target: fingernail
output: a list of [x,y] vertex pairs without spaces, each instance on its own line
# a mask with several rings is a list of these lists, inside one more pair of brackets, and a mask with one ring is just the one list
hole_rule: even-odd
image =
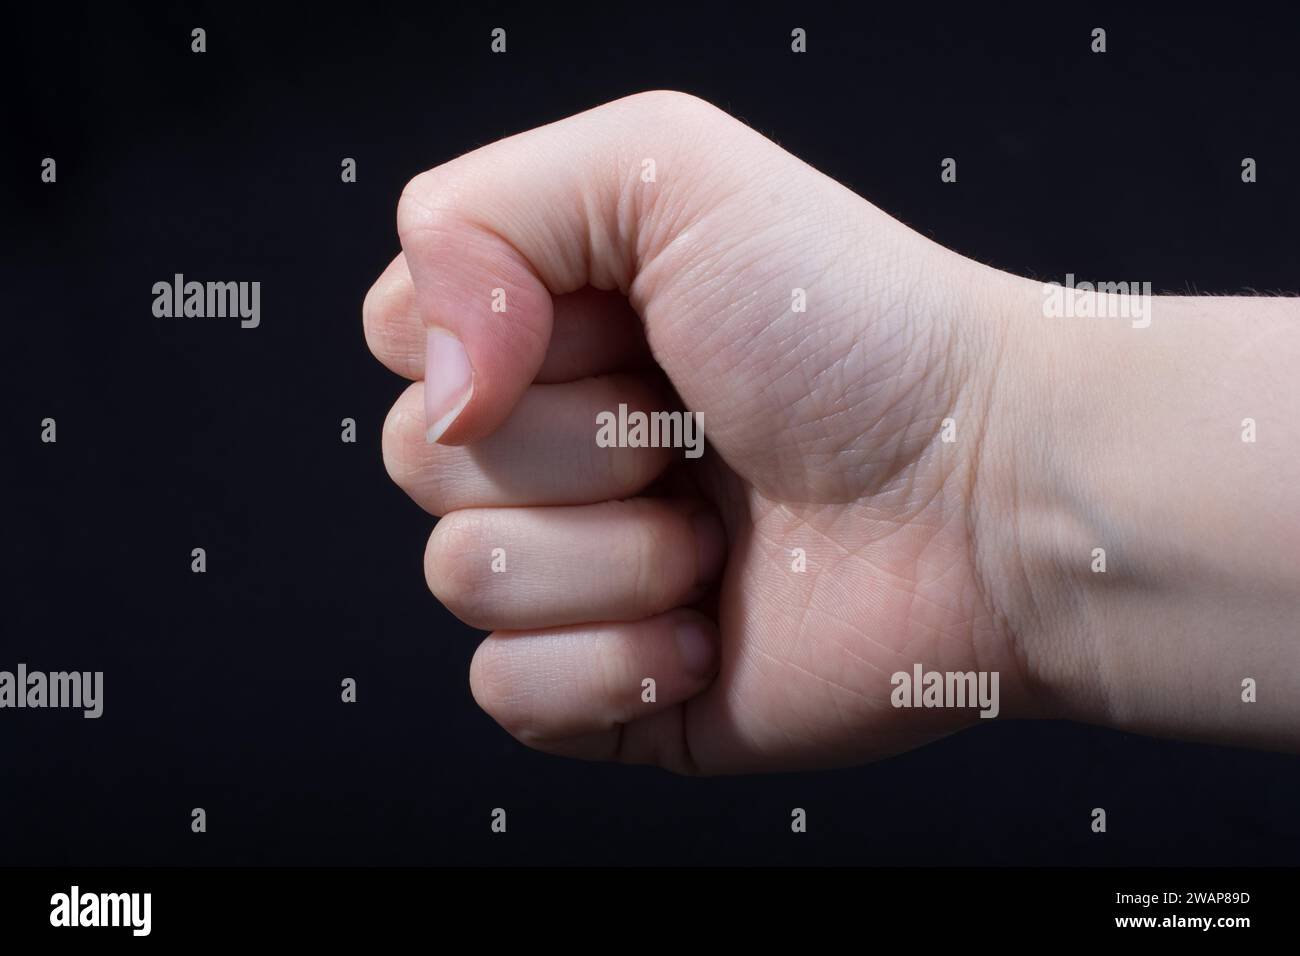
[[712,510],[702,510],[693,515],[691,520],[696,542],[697,562],[696,569],[697,585],[709,584],[717,575],[723,561],[726,549],[726,538],[725,531],[717,515]]
[[682,667],[691,675],[699,677],[710,677],[715,672],[717,655],[716,642],[711,633],[693,616],[679,622],[676,628],[676,638]]
[[431,328],[426,332],[425,404],[426,439],[430,444],[438,441],[468,403],[473,391],[473,373],[466,351],[457,337],[445,329]]

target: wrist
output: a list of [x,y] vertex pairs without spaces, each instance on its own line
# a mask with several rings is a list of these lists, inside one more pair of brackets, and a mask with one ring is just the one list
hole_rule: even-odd
[[[1295,378],[1286,372],[1300,357],[1297,300],[1148,297],[1145,316],[1135,320],[1121,301],[1092,302],[1112,317],[1058,314],[1043,284],[991,271],[986,280],[993,377],[980,455],[978,564],[1020,658],[1041,713],[1138,731],[1207,740],[1296,746],[1300,721],[1300,643],[1293,622],[1300,618],[1300,486],[1295,449],[1300,446],[1300,424],[1280,412],[1300,404]],[[1266,440],[1243,442],[1246,419],[1269,425]],[[1247,700],[1245,681],[1272,685],[1270,698]]]
[[1015,658],[1021,663],[1022,676],[1034,716],[1107,722],[1111,689],[1089,633],[1094,612],[1093,582],[1088,579],[1094,549],[1111,536],[1099,526],[1103,514],[1089,488],[1087,460],[1078,424],[1088,417],[1079,413],[1092,403],[1086,393],[1087,375],[1070,353],[1077,344],[1060,337],[1061,329],[1046,324],[1042,284],[984,267],[976,314],[983,329],[979,351],[985,420],[976,455],[978,470],[972,482],[972,537],[976,567]]

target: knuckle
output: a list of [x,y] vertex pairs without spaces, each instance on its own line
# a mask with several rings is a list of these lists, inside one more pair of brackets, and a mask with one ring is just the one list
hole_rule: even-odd
[[[362,303],[362,322],[366,341],[372,352],[382,360],[389,355],[395,356],[410,351],[411,329],[419,329],[419,317],[414,310],[413,289],[408,280],[380,278],[368,291]],[[422,353],[411,358],[423,358]]]
[[686,117],[715,115],[723,113],[720,109],[699,96],[681,91],[668,89],[658,89],[644,92],[630,97],[638,105],[664,117]]
[[409,181],[403,189],[397,204],[397,230],[402,244],[405,248],[413,238],[445,228],[450,215],[448,210],[439,206],[435,199],[439,190],[438,184],[440,177],[437,170],[429,170],[418,175]]
[[430,537],[425,556],[426,579],[433,595],[462,621],[473,626],[482,626],[489,616],[491,605],[488,589],[489,560],[484,548],[486,530],[481,519],[464,511],[447,515],[439,521]]
[[418,473],[422,463],[411,437],[413,431],[418,433],[419,425],[415,420],[404,394],[390,409],[385,419],[381,432],[381,452],[385,468],[390,478],[400,489],[409,490],[413,479]]
[[380,324],[379,313],[382,296],[380,289],[380,283],[376,282],[370,286],[363,300],[361,309],[363,326],[368,338],[373,342],[377,337]]
[[385,470],[391,481],[400,489],[407,492],[412,469],[404,454],[404,444],[401,438],[400,414],[395,405],[386,416],[381,432],[381,455]]
[[424,510],[436,516],[446,515],[464,501],[465,479],[455,465],[460,458],[458,450],[428,443],[425,438],[424,417],[413,393],[417,386],[411,386],[389,411],[381,430],[381,455],[386,472],[395,485],[416,501]]
[[437,516],[445,516],[465,505],[474,483],[465,474],[465,464],[458,449],[429,444],[425,439],[423,416],[401,407],[399,402],[390,412],[384,423],[381,435],[382,458],[386,472],[394,483],[428,513]]
[[470,674],[471,693],[479,707],[488,714],[504,729],[516,738],[526,738],[530,733],[531,721],[521,699],[514,669],[499,641],[490,638],[480,645],[471,661]]

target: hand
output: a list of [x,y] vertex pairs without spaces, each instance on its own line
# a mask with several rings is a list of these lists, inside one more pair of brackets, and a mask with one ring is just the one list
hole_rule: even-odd
[[[1122,693],[1107,642],[1069,617],[1083,606],[1098,615],[1126,570],[1090,580],[1092,550],[1082,517],[1099,500],[1061,468],[1107,441],[1083,430],[1057,462],[1045,461],[1066,398],[1027,361],[1078,365],[1091,344],[1077,331],[1066,356],[1059,328],[1047,328],[1037,285],[976,264],[930,242],[713,107],[679,93],[634,96],[478,150],[415,178],[398,203],[402,252],[371,290],[364,312],[370,348],[393,370],[415,381],[389,413],[383,448],[390,475],[426,510],[443,516],[430,539],[425,570],[433,593],[470,625],[495,631],[476,652],[470,682],[478,703],[527,745],[570,756],[655,763],[680,772],[717,773],[792,769],[859,762],[892,754],[980,721],[977,707],[895,707],[899,672],[997,674],[999,717],[1064,715],[1111,721]],[[599,414],[638,409],[702,413],[708,445],[697,461],[678,448],[605,448],[596,441]]]

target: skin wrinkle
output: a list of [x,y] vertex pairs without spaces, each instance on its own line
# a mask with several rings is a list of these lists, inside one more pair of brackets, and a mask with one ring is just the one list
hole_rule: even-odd
[[[876,476],[864,493],[870,495],[881,492],[901,474],[908,470],[919,455],[903,455],[903,447],[906,424],[902,430],[895,430],[892,442],[874,442],[878,447],[889,448],[888,464],[880,466],[883,474]],[[884,408],[877,416],[877,423],[886,421],[893,416],[902,403],[915,401],[914,393],[923,389],[922,383],[918,380],[905,383],[901,393],[893,394]]]
[[[898,656],[899,650],[877,640],[869,634],[863,632],[861,623],[844,618],[828,610],[818,608],[816,612],[835,622],[844,625],[845,630],[853,633],[891,656]],[[846,647],[846,652],[883,676],[892,675],[892,671],[860,655],[856,655],[848,652]],[[806,619],[807,613],[801,616],[801,623]],[[814,609],[808,606],[807,612],[811,613]]]
[[[807,386],[807,398],[796,401],[815,400],[824,407],[810,418],[806,417],[801,421],[805,431],[821,425],[818,435],[808,443],[819,443],[828,440],[840,446],[829,451],[814,451],[801,456],[801,460],[808,455],[857,458],[857,441],[852,428],[836,428],[835,424],[847,418],[854,422],[862,416],[862,409],[870,405],[873,396],[871,392],[861,396],[852,396],[862,388],[861,382],[864,377],[861,373],[851,375],[847,368],[853,357],[862,354],[863,348],[860,343],[851,342],[842,362],[829,361],[816,351],[810,363],[814,368],[813,375]],[[815,484],[814,476],[805,472],[804,482],[811,487]],[[834,386],[826,386],[821,383],[828,376],[834,376]],[[848,501],[848,493],[841,491],[838,497]],[[821,398],[824,391],[831,395],[829,401]],[[800,437],[799,448],[805,447],[805,440]],[[829,350],[834,347],[827,344],[822,350]],[[805,331],[805,337],[811,336],[811,332]],[[838,322],[827,323],[834,327]]]
[[[649,155],[660,150],[644,150],[644,155],[638,156],[628,150],[631,140],[624,140],[615,167],[628,171],[619,184],[617,200],[613,203],[614,233],[620,240],[619,248],[625,250],[625,281],[620,281],[619,290],[629,297],[637,314],[644,316],[638,285],[646,285],[642,279],[677,240],[688,236],[702,215],[706,215],[711,205],[698,201],[699,186],[675,176],[659,177],[659,161],[667,157],[669,168],[679,161],[690,166],[690,162],[681,158],[692,148],[679,141],[666,157]],[[642,159],[656,159],[656,181],[651,185],[641,181]],[[644,301],[651,301],[652,293],[645,296]],[[672,237],[665,243],[664,236]]]
[[[705,309],[715,317],[715,322],[712,327],[700,330],[694,330],[690,336],[683,336],[683,340],[694,340],[693,350],[710,355],[715,363],[721,357],[726,356],[730,350],[727,344],[738,335],[730,326],[743,318],[742,313],[734,308],[729,289],[724,284],[713,284],[701,297],[698,308]],[[744,359],[743,355],[731,360],[730,366],[738,365]],[[721,305],[712,304],[721,299]],[[714,344],[719,342],[723,344],[719,347]],[[690,313],[683,311],[683,316]]]
[[[688,216],[686,204],[672,218],[672,238],[647,256],[638,250],[637,270],[625,293],[636,313],[644,318],[651,303],[664,294],[665,290],[659,287],[665,273],[675,278],[688,277],[692,274],[692,254],[719,253],[724,249],[713,250],[698,241],[699,233],[710,234],[704,226],[727,204],[710,202],[692,211]],[[739,190],[733,187],[730,197],[734,197]]]
[[[842,553],[841,558],[848,559],[859,558],[868,564],[870,571],[874,574],[883,574],[893,577],[900,577],[892,572],[874,565],[868,559],[856,552],[846,548],[816,529],[800,516],[791,514],[791,516],[822,536],[824,541],[833,548],[839,549]],[[887,652],[892,652],[890,646],[879,642],[872,635],[862,634],[863,639]],[[841,620],[848,626],[861,634],[860,623]],[[906,529],[906,525],[898,525],[889,532],[901,531]],[[763,536],[764,532],[760,524],[756,528],[756,532],[759,536]],[[817,585],[820,575],[814,578],[813,586],[814,594]],[[870,543],[876,544],[881,538]],[[805,605],[806,611],[810,609]]]
[[[965,522],[966,555],[969,559],[976,596],[987,612],[997,642],[1010,648],[1010,660],[1018,666],[1017,683],[1026,690],[1036,705],[1040,692],[1036,682],[1030,678],[1027,649],[1017,630],[1011,626],[995,600],[976,541],[980,540],[978,530],[983,498],[981,481],[983,473],[984,447],[988,437],[988,424],[995,412],[997,385],[1006,361],[1006,330],[1001,328],[1001,334],[996,334],[991,359],[985,365],[989,370],[982,403],[967,402],[966,405],[982,405],[985,413],[973,415],[977,430],[965,463],[966,483],[966,509],[962,511]],[[961,394],[962,386],[954,382],[954,411],[962,401],[955,396]],[[980,640],[971,640],[977,662],[980,656]],[[956,356],[949,354],[949,368],[958,368]],[[981,662],[978,670],[990,670]],[[1019,513],[1013,508],[1010,512],[1014,516]],[[1014,481],[1015,470],[1009,470]]]
[[[884,667],[862,655],[854,652],[848,644],[843,642],[837,642],[841,652],[885,677],[893,673],[888,668]],[[817,609],[816,613],[828,618],[833,622],[844,626],[845,632],[860,633],[861,627],[860,622],[852,621],[825,609]],[[887,646],[881,644],[866,636],[867,641],[885,650],[890,650]],[[812,613],[814,609],[810,607],[807,612]]]
[[[814,598],[817,585],[816,578],[812,583],[812,592],[809,596],[809,600],[801,603],[798,620],[794,629],[795,633],[801,635],[808,632],[807,618],[811,610],[811,603]],[[792,661],[788,655],[778,658],[760,646],[757,650],[759,654],[775,662],[780,666],[785,666],[806,672]],[[843,708],[835,696],[831,695],[832,706],[835,708],[837,717],[843,723]],[[827,680],[834,686],[839,686],[835,682]]]
[[[845,693],[863,703],[869,705],[867,709],[874,709],[870,706],[879,702],[871,700],[870,695],[816,673],[786,658],[775,656],[760,647],[756,647],[754,653],[780,667],[793,670],[805,676],[813,678],[817,682]],[[843,716],[842,706],[833,694],[829,696],[836,708],[836,716],[842,720]],[[856,721],[842,721],[848,725]]]
[[[462,211],[454,207],[439,207],[428,204],[423,197],[416,195],[408,186],[399,201],[399,209],[404,205],[413,205],[424,212],[427,218],[435,220],[445,217],[447,221],[468,228],[475,229],[496,239],[505,247],[518,250],[519,244],[503,233],[492,222],[481,219],[461,219]],[[565,271],[563,281],[553,274],[548,276],[533,262],[521,254],[534,276],[555,294],[576,291],[584,283],[576,277],[577,270],[571,268]],[[415,226],[406,225],[406,233],[437,232],[437,228],[426,221]]]
[[[810,746],[815,741],[811,738],[798,736],[795,731],[787,726],[779,725],[771,718],[759,711],[738,692],[737,685],[742,682],[734,677],[725,686],[727,707],[747,716],[750,722],[761,729],[768,736],[783,737],[787,742],[796,741]],[[742,660],[752,668],[752,657],[761,651],[756,648],[746,646]],[[750,741],[756,741],[757,735],[749,732]],[[695,699],[688,702],[687,706],[695,705]]]
[[[818,382],[827,375],[833,374],[838,364],[823,361],[821,356],[814,353],[794,364],[773,382],[774,387],[787,378],[792,378],[797,374],[803,374],[803,386],[797,390],[801,393],[790,405],[793,415],[798,418],[797,431],[801,447],[806,442],[819,442],[825,439],[826,429],[821,429],[819,434],[804,438],[802,433],[815,430],[817,426],[840,411],[836,406],[835,397],[825,400]],[[800,408],[809,402],[820,406],[826,410],[818,410],[810,417],[799,412]],[[813,477],[804,470],[804,481],[810,488],[815,485]]]
[[[667,300],[663,309],[638,308],[638,312],[644,317],[648,325],[658,328],[663,326],[664,330],[661,335],[648,335],[651,348],[660,364],[671,365],[672,353],[665,353],[661,340],[676,330],[676,323],[700,309],[716,317],[713,324],[694,331],[696,337],[692,347],[707,352],[714,339],[722,338],[727,331],[729,316],[737,315],[736,311],[711,305],[715,298],[726,296],[727,288],[724,282],[710,279],[697,286],[692,297],[694,305],[691,309],[676,309],[674,294],[671,288],[660,295]],[[710,258],[706,257],[692,268],[713,272]],[[689,336],[680,336],[683,342],[690,340]],[[653,321],[661,315],[665,317],[659,321]]]
[[[773,655],[760,646],[753,649],[753,654],[774,664],[779,669],[793,670],[805,676],[814,678],[815,681],[831,688],[843,691],[854,697],[864,697],[861,693],[798,665],[788,659]],[[787,737],[796,737],[795,732],[784,725],[779,728]],[[842,717],[841,706],[832,694],[830,698],[837,710],[837,717]],[[797,738],[812,744],[815,737],[806,733]],[[788,714],[791,709],[788,705],[785,710]],[[815,731],[810,732],[815,736]]]
[[[876,480],[882,486],[867,494],[879,494],[886,490],[885,486],[894,481],[899,474],[909,469],[910,463],[902,462],[898,453],[894,452],[881,462],[874,462],[869,460],[863,463],[877,470],[882,470],[886,473]],[[849,504],[862,498],[863,492],[858,492],[851,496],[845,495],[841,498],[831,499],[822,496],[799,499],[799,503],[810,504]],[[869,398],[861,403],[867,404]],[[845,455],[849,453],[849,449],[844,451]]]
[[[923,600],[931,603],[942,611],[948,609],[936,600],[922,595],[920,589],[914,587],[908,589],[909,598],[909,602],[912,602],[904,619],[909,620],[916,621],[916,616],[912,611],[912,607],[917,599]],[[882,574],[889,577],[899,579],[904,585],[908,584],[906,576],[896,574],[895,572],[888,569],[871,565],[871,562],[862,555],[843,549],[846,557],[864,560],[871,567],[871,571],[876,574]],[[926,503],[922,505],[920,510],[924,510],[928,508],[930,503],[936,499],[938,492],[936,491]],[[940,632],[940,637],[944,639],[950,639],[951,635],[946,633]],[[901,530],[907,525],[899,524],[894,527],[893,530]],[[911,637],[904,646],[904,649],[911,644]],[[807,523],[802,516],[796,516],[798,519]],[[918,554],[925,554],[924,550],[918,550]],[[868,637],[867,639],[875,643],[874,639]],[[801,619],[801,623],[806,616],[805,614]],[[935,532],[936,534],[940,533],[941,529]],[[858,625],[853,624],[854,630]],[[929,628],[930,625],[921,624]],[[814,592],[817,585],[814,583]],[[918,577],[914,573],[913,578]],[[887,649],[884,644],[881,647]]]
[[[757,284],[751,286],[746,282],[752,275],[765,273],[764,263],[768,258],[767,249],[781,250],[789,244],[791,236],[771,227],[732,249],[724,249],[711,264],[712,269],[725,278],[714,286],[714,295],[726,295],[725,305],[712,311],[734,318],[744,318],[744,311],[736,307],[739,302],[756,296],[774,286],[788,287],[789,275],[787,270],[763,276]],[[774,301],[789,301],[788,291],[773,296]],[[725,318],[711,334],[721,334],[728,322]],[[736,293],[737,287],[746,289],[739,297]],[[754,323],[754,316],[749,316],[750,324]],[[789,310],[787,306],[780,316]]]
[[583,194],[584,212],[586,255],[585,271],[588,283],[598,288],[616,288],[622,292],[630,285],[633,266],[625,257],[620,262],[611,262],[619,247],[610,242],[604,228],[596,228],[601,221],[598,203],[589,192]]
[[[707,296],[726,296],[726,306],[713,308],[710,310],[725,317],[715,325],[713,330],[705,335],[699,346],[705,349],[709,349],[713,337],[722,337],[728,332],[728,323],[725,316],[734,316],[740,314],[734,306],[734,295],[728,295],[730,288],[726,283],[715,287]],[[744,275],[758,268],[756,260],[762,258],[758,254],[761,250],[756,250],[748,243],[744,248],[746,258],[733,266],[714,265],[713,269],[723,275]],[[773,242],[778,244],[788,242],[790,237],[783,235],[773,235]],[[774,277],[765,281],[769,286],[778,281]],[[706,296],[703,305],[708,308],[708,297]],[[836,264],[832,262],[825,267],[831,268]],[[750,295],[757,294],[751,291]]]
[[899,654],[905,654],[922,635],[915,633],[918,629],[933,631],[933,636],[941,639],[948,636],[936,625],[927,623],[916,611],[918,601],[929,604],[942,612],[950,609],[936,600],[923,595],[920,588],[908,582],[906,578],[881,568],[883,576],[898,578],[904,585],[903,595],[906,601],[906,614],[902,616],[911,626],[904,631],[904,639],[899,649]]

